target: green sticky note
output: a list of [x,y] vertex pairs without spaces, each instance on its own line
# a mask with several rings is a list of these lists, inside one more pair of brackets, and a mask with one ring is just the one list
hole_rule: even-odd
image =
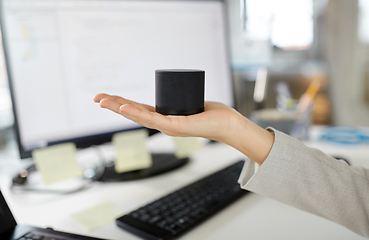
[[79,224],[87,231],[91,231],[98,228],[106,225],[111,223],[115,221],[115,219],[123,215],[122,211],[109,201],[107,201],[88,209],[78,213],[72,215],[72,218]]
[[146,141],[148,136],[148,131],[144,129],[138,130],[124,132],[115,134],[112,139],[113,144],[115,148],[116,152],[115,171],[119,173],[131,171],[148,168],[152,165],[152,157],[146,145]]
[[32,156],[35,162],[36,168],[41,174],[43,178],[45,184],[54,183],[63,180],[74,177],[78,177],[82,176],[82,172],[81,168],[76,159],[76,148],[75,144],[71,143],[64,143],[32,151]]
[[183,158],[187,157],[195,152],[196,152],[202,149],[203,145],[200,140],[199,138],[193,137],[173,137],[173,139],[175,143],[176,150],[175,151],[175,156],[178,158]]

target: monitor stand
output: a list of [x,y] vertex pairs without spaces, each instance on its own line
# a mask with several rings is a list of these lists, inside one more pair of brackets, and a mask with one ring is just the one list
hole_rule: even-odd
[[151,155],[153,164],[150,168],[139,170],[121,173],[117,173],[114,168],[113,164],[105,166],[98,178],[94,179],[102,182],[106,182],[127,181],[134,180],[151,177],[160,174],[173,170],[182,166],[189,162],[189,158],[184,158],[178,159],[174,154],[168,153],[155,153]]

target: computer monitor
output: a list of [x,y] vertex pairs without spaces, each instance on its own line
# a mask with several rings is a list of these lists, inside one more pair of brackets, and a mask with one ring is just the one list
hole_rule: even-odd
[[233,105],[233,93],[227,42],[227,28],[225,3],[221,0],[57,0],[2,0],[0,12],[3,42],[15,119],[15,129],[21,158],[30,157],[32,150],[63,142],[74,142],[77,147],[84,147],[109,141],[114,133],[140,128],[141,126],[118,115],[102,109],[92,101],[94,95],[101,92],[118,95],[146,104],[155,105],[155,69],[200,69],[206,71],[206,84],[205,99]]

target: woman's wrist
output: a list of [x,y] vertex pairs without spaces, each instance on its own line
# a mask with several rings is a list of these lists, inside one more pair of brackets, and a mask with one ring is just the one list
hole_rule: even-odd
[[227,137],[223,142],[235,148],[260,165],[262,164],[267,157],[274,143],[274,134],[260,127],[251,121],[240,114],[233,126]]

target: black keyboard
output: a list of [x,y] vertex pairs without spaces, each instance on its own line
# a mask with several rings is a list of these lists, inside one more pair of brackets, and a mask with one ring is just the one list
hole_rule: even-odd
[[250,192],[241,189],[237,181],[241,171],[244,161],[243,160],[199,180],[174,192],[117,219],[116,222],[118,226],[146,239],[161,240],[165,240],[176,239],[214,214],[230,204],[245,194]]
[[[25,228],[26,230],[30,228],[34,229],[29,232],[25,233],[22,237],[15,239],[18,240],[102,240],[104,239],[90,237],[86,236],[78,235],[70,233],[62,232],[55,231],[49,228],[44,229],[40,229],[32,227],[26,226],[27,227],[17,226],[18,231],[17,229],[13,233],[18,232],[15,234],[20,234]],[[13,239],[13,237],[9,238],[10,237],[6,237],[6,239]],[[3,238],[2,239],[0,235],[0,239],[2,240]]]
[[[73,238],[65,238],[57,236],[57,237],[46,235],[44,235],[39,233],[35,233],[31,232],[33,233],[29,233],[22,237],[17,239],[18,240],[70,240]],[[75,239],[77,239],[76,237]]]

